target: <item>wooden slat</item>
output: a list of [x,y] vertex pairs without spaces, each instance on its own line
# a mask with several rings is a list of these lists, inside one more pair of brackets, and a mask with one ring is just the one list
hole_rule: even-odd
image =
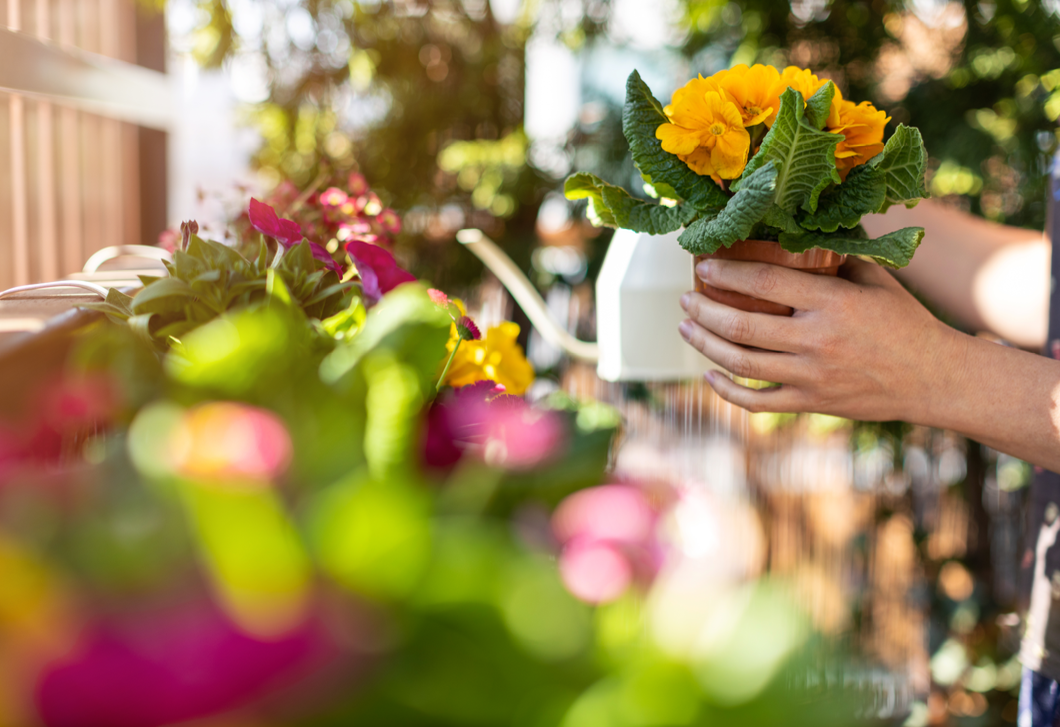
[[[153,128],[167,129],[172,117],[172,100],[169,84],[164,74],[74,48],[64,48],[11,29],[12,9],[18,5],[12,1],[8,6],[8,29],[0,28],[0,89],[13,93],[42,98],[52,102],[94,112],[107,117]],[[85,19],[93,18],[94,13],[86,13]]]

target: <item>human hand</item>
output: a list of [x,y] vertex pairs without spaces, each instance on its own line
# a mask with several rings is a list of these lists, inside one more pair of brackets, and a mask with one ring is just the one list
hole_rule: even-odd
[[689,291],[680,302],[690,317],[679,326],[681,334],[690,345],[737,376],[780,383],[779,387],[756,390],[741,386],[717,371],[706,376],[721,398],[751,411],[791,412],[810,411],[864,420],[901,420],[931,424],[944,400],[940,384],[958,375],[965,357],[961,352],[964,336],[936,319],[885,270],[874,264],[851,258],[840,271],[841,278],[821,276],[761,263],[713,260],[700,263],[696,274],[711,285],[790,306],[796,310],[792,317],[743,312]]

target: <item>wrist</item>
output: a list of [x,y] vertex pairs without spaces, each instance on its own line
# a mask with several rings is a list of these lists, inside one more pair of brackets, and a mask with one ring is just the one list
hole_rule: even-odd
[[912,423],[939,428],[962,431],[966,425],[966,414],[970,404],[968,398],[976,389],[972,379],[975,367],[972,362],[977,344],[986,343],[936,320],[932,322],[936,330],[934,335],[928,337],[930,344],[926,350],[926,363],[918,368],[918,385],[910,388],[914,398],[910,403],[910,415],[906,420]]

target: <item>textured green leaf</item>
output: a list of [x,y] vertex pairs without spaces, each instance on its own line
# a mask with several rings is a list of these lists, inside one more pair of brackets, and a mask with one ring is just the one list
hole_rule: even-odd
[[769,161],[744,180],[741,190],[734,195],[716,217],[700,219],[685,230],[678,239],[682,247],[694,254],[713,253],[723,246],[729,247],[738,240],[747,238],[755,224],[759,222],[773,205],[777,171],[773,163]]
[[142,289],[132,300],[131,311],[137,315],[149,313],[166,313],[182,310],[187,299],[196,297],[195,293],[187,283],[178,278],[163,278]]
[[781,234],[779,240],[782,248],[790,252],[799,253],[815,248],[830,250],[838,253],[870,258],[886,267],[901,268],[908,264],[924,236],[923,228],[901,228],[876,239],[860,239],[851,231],[829,234],[814,232],[807,232],[801,235]]
[[159,276],[144,275],[140,274],[141,275],[137,275],[141,283],[145,287],[158,280],[162,278]]
[[801,226],[809,230],[819,230],[825,232],[834,232],[840,227],[851,229],[857,226],[863,215],[879,212],[884,205],[886,189],[885,176],[882,171],[869,165],[861,165],[854,168],[843,183],[827,190],[820,196],[816,212],[803,215],[799,222]]
[[657,190],[667,189],[665,196],[672,194],[699,210],[713,215],[726,205],[728,197],[709,177],[698,175],[676,156],[665,151],[656,137],[656,131],[661,124],[669,122],[662,105],[656,99],[637,71],[633,71],[627,81],[627,94],[623,114],[623,132],[629,144],[634,162],[647,182]]
[[828,119],[835,93],[835,85],[829,80],[807,100],[805,114],[808,122],[816,129],[823,129]]
[[881,212],[895,204],[902,203],[911,208],[921,199],[929,196],[925,184],[926,153],[921,135],[918,129],[900,124],[886,144],[883,152],[869,161],[868,165],[880,170],[885,176],[886,188],[886,196]]
[[588,199],[590,207],[589,215],[594,224],[623,228],[654,235],[665,234],[679,229],[690,222],[699,212],[689,205],[665,206],[653,201],[634,198],[624,189],[611,185],[588,173],[578,173],[567,179],[564,190],[568,199]]
[[829,183],[839,184],[841,180],[835,166],[835,150],[842,136],[816,129],[806,120],[803,110],[803,99],[799,92],[789,88],[783,93],[777,118],[773,126],[763,140],[759,152],[751,158],[740,180],[732,189],[739,189],[745,184],[746,179],[767,162],[772,161],[777,168],[775,201],[781,208],[793,214],[801,207],[812,213],[816,208],[819,195]]
[[156,342],[150,331],[151,319],[156,316],[155,312],[135,315],[129,318],[127,322],[131,330],[140,338],[153,346]]
[[792,215],[778,207],[774,204],[769,207],[761,220],[762,224],[766,225],[777,230],[794,234],[799,234],[805,232]]

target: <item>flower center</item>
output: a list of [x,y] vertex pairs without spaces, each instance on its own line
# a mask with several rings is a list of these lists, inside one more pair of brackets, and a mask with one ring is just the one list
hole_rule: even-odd
[[712,135],[719,136],[723,135],[725,131],[725,127],[719,123],[713,123],[710,128],[710,132]]

